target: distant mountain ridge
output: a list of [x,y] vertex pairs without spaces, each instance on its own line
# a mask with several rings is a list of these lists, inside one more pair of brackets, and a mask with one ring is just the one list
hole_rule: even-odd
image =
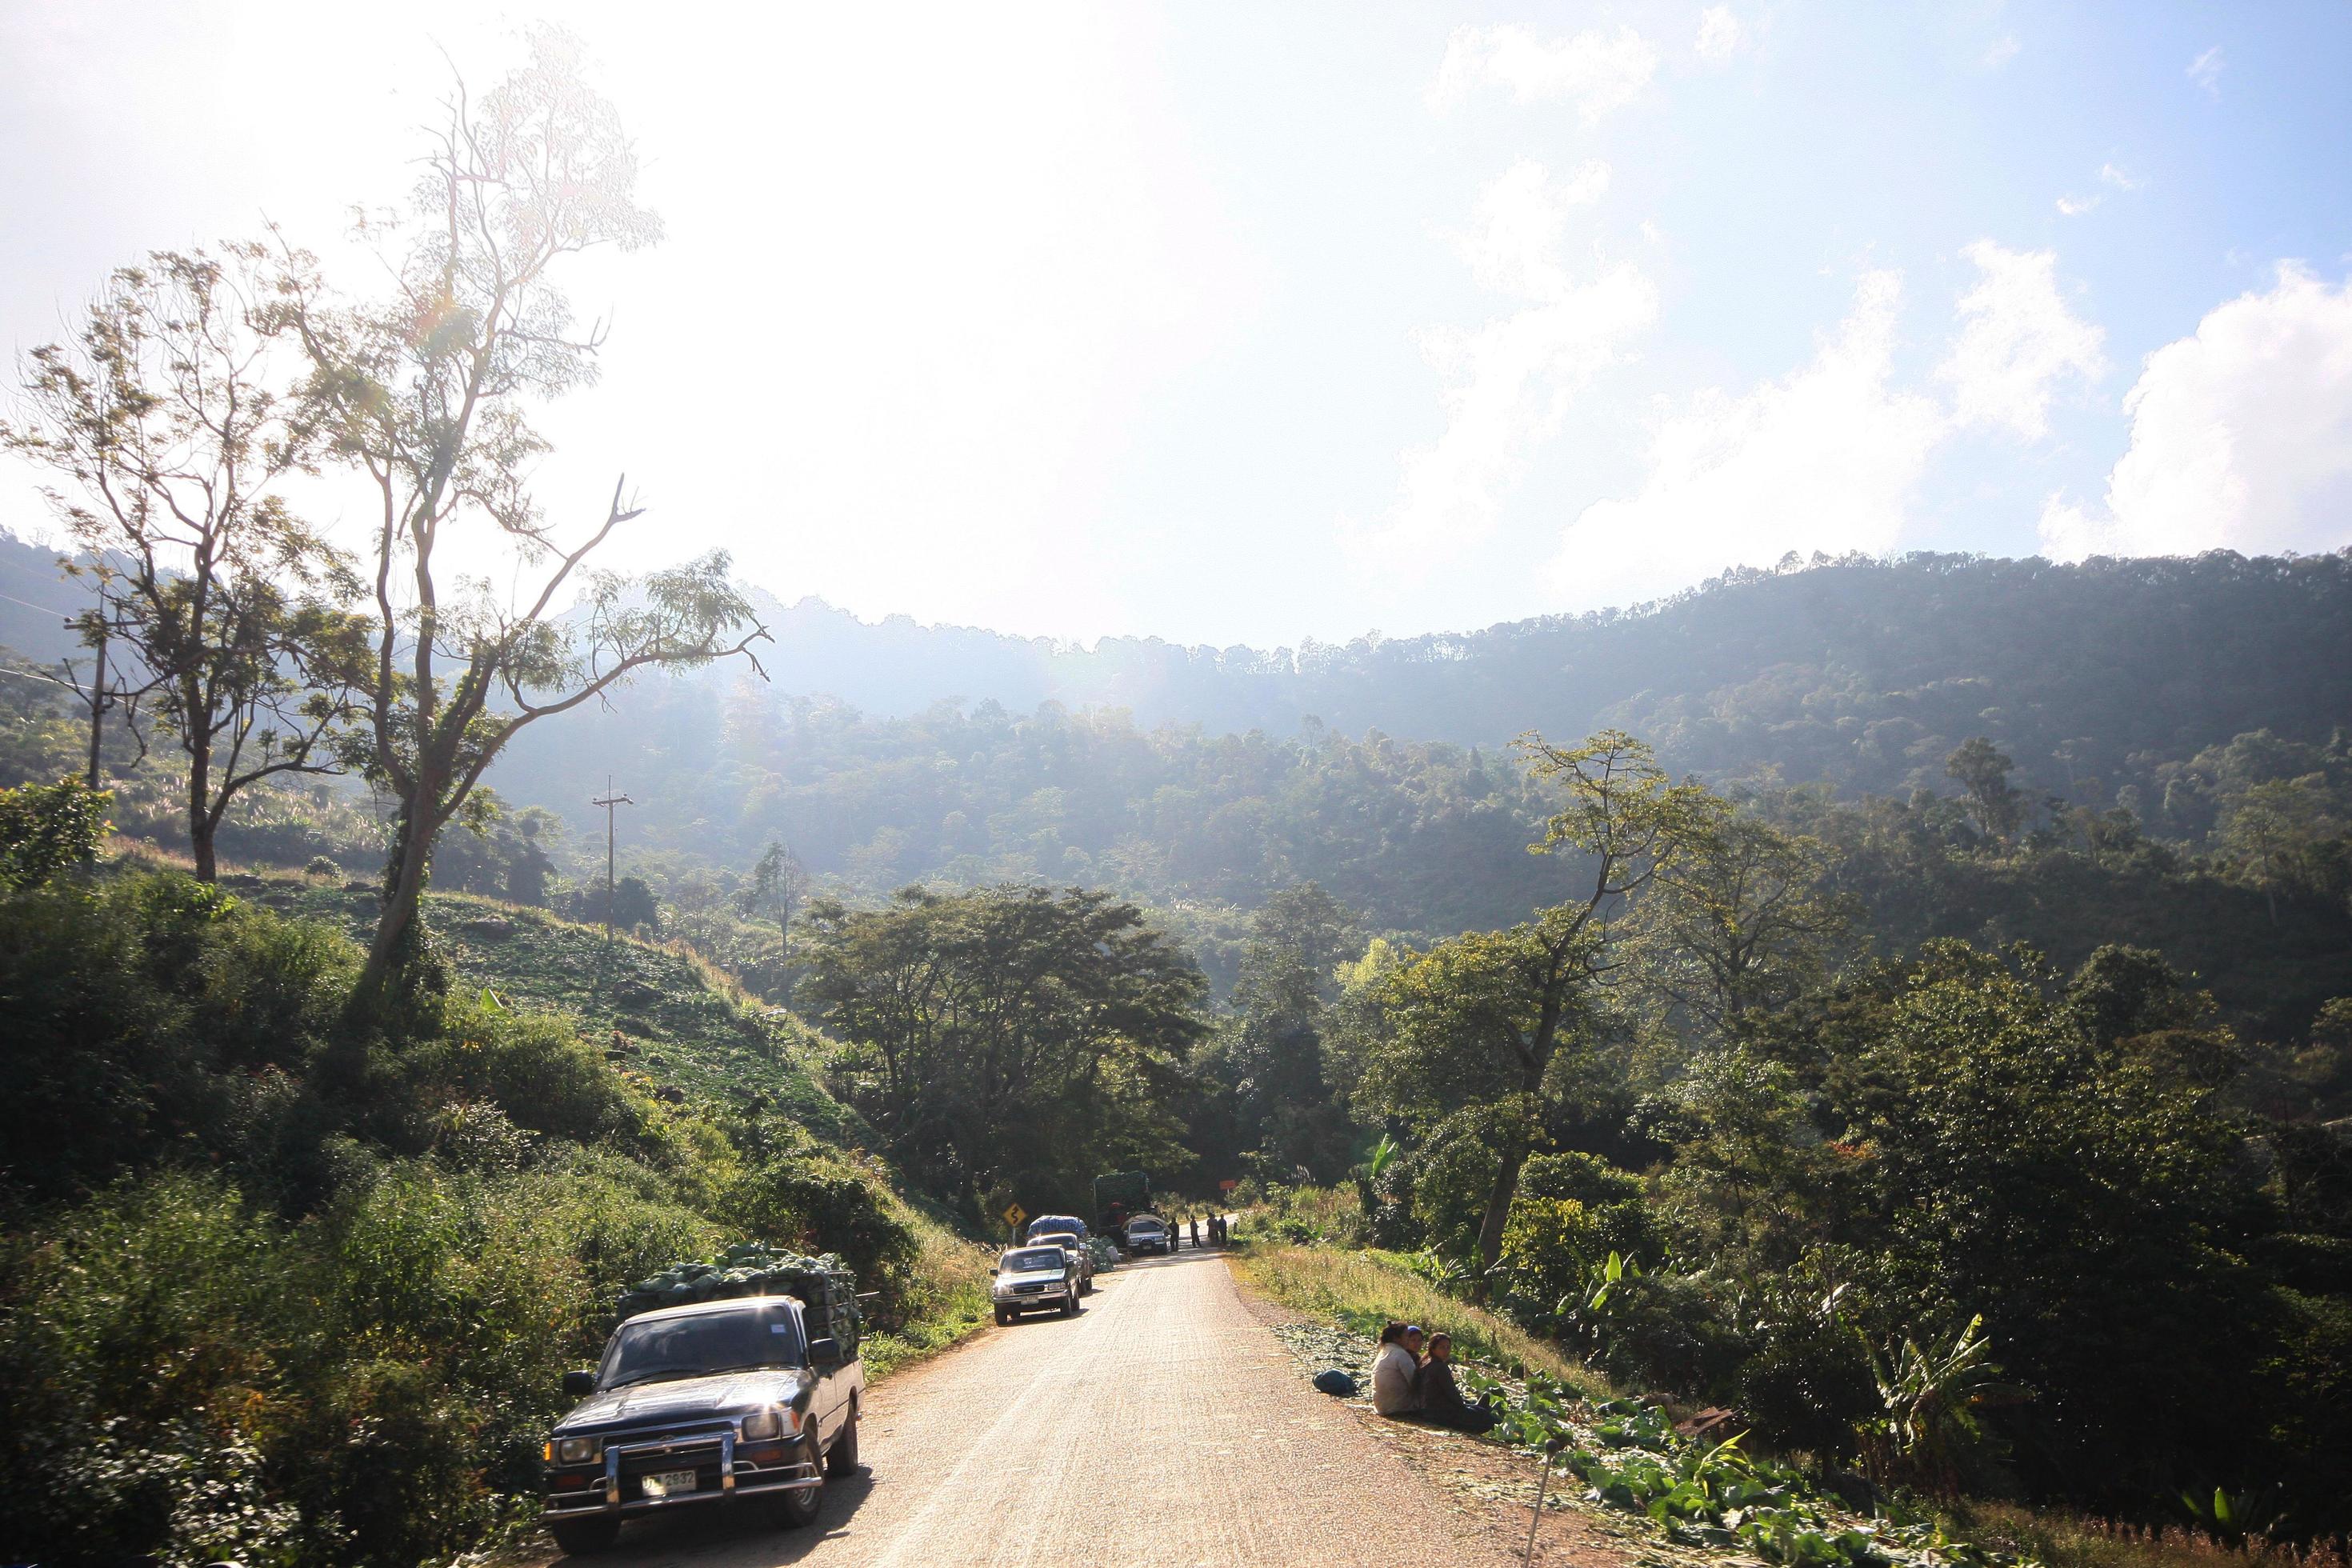
[[[814,597],[791,605],[753,593],[775,643],[761,651],[777,696],[827,699],[874,718],[912,717],[946,700],[1028,712],[1041,704],[1127,710],[1137,724],[1286,737],[1316,728],[1468,744],[1498,744],[1530,729],[1564,736],[1616,724],[1651,740],[1676,765],[1725,778],[1759,772],[1885,792],[1940,781],[1941,746],[1984,732],[2012,752],[2027,783],[2127,775],[2137,755],[2184,756],[2252,729],[2317,742],[2352,718],[2352,548],[2316,557],[2097,559],[2079,564],[1923,553],[1889,561],[1852,558],[1776,571],[1740,570],[1650,606],[1508,622],[1477,631],[1266,650],[1188,647],[1149,637],[1106,637],[1091,647],[893,616],[870,624]],[[0,643],[40,659],[71,650],[55,615],[73,593],[43,547],[0,535]],[[631,728],[630,711],[672,705],[641,687],[607,716],[567,721],[606,743]],[[740,670],[725,667],[688,678],[691,686],[733,682]],[[526,740],[572,751],[543,726]]]
[[1720,774],[1774,765],[1793,782],[1823,775],[1894,788],[1901,754],[1926,737],[1982,731],[2018,747],[2021,765],[2038,775],[2058,747],[2074,744],[2062,770],[2119,773],[2136,752],[2181,755],[2256,728],[2318,742],[2352,717],[2352,549],[2311,558],[2248,558],[2231,553],[2077,563],[1919,554],[1891,562],[1851,559],[1793,570],[1735,572],[1655,605],[1505,623],[1479,631],[1275,649],[1189,647],[1151,637],[1105,637],[1091,648],[895,617],[871,625],[814,599],[773,607],[771,671],[780,693],[826,695],[874,717],[906,717],[947,698],[1027,711],[1042,702],[1127,709],[1139,726],[1197,725],[1207,732],[1293,734],[1305,725],[1461,743],[1498,743],[1532,728],[1557,736],[1618,723],[1655,742],[1682,765]]

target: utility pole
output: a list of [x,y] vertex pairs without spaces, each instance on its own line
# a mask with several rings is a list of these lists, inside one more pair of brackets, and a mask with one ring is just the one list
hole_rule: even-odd
[[85,787],[94,792],[99,787],[101,760],[102,718],[108,704],[106,699],[106,626],[102,616],[98,622],[99,632],[95,644],[95,668],[93,683],[89,696],[90,712],[90,731]]
[[607,900],[604,922],[606,927],[608,948],[614,940],[614,913],[616,898],[614,872],[615,809],[620,805],[635,803],[629,796],[614,793],[612,775],[608,774],[607,795],[592,800],[592,805],[605,808],[608,820]]

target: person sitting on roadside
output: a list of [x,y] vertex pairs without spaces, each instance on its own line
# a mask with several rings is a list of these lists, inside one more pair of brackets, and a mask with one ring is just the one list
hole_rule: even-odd
[[1418,1340],[1420,1330],[1393,1321],[1383,1327],[1372,1371],[1372,1405],[1377,1414],[1400,1418],[1419,1409],[1416,1384],[1419,1358],[1408,1342]]
[[1436,1426],[1475,1434],[1490,1431],[1499,1418],[1486,1397],[1475,1405],[1468,1404],[1461,1394],[1452,1368],[1452,1338],[1442,1331],[1429,1337],[1427,1357],[1418,1367],[1414,1382],[1416,1418]]

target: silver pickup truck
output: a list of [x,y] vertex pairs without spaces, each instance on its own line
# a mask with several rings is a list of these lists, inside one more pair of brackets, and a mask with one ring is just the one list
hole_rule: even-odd
[[644,1313],[622,1323],[611,1336],[597,1369],[566,1373],[564,1393],[587,1397],[556,1425],[544,1447],[544,1522],[565,1552],[582,1555],[612,1545],[625,1520],[677,1507],[754,1505],[770,1510],[780,1526],[803,1526],[819,1517],[826,1478],[852,1475],[857,1467],[857,1422],[866,1383],[856,1346],[825,1335],[810,1338],[804,1305],[790,1296],[728,1299]]

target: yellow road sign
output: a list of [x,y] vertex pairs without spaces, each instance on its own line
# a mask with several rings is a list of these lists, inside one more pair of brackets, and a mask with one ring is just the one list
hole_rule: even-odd
[[1011,1205],[1002,1212],[1008,1225],[1017,1227],[1027,1218],[1027,1211],[1016,1202]]

